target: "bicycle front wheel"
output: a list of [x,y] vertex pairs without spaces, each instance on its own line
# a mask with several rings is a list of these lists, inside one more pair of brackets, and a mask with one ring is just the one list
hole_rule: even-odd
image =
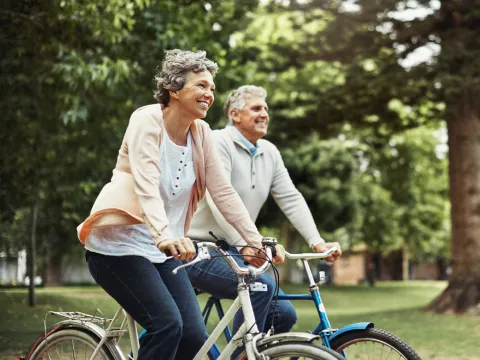
[[390,333],[384,330],[373,328],[342,334],[331,341],[331,348],[341,353],[343,351],[348,360],[381,360],[388,359],[421,360],[418,354],[407,344],[397,336]]
[[[270,343],[257,349],[261,355],[268,356],[269,359],[285,359],[285,360],[293,358],[301,360],[346,360],[337,353],[323,346],[302,342],[284,342],[271,345]],[[247,358],[246,352],[243,352],[236,360],[246,360]]]
[[[78,329],[61,329],[61,330],[54,332],[41,342],[33,352],[29,360],[40,360],[42,359],[49,360],[62,359],[60,360],[75,359],[90,359],[100,340],[94,335]],[[109,348],[108,344],[104,344],[94,358],[96,360],[116,360],[118,357]]]

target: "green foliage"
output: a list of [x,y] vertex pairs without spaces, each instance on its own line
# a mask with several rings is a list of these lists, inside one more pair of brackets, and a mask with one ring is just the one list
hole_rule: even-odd
[[[410,26],[392,19],[388,12],[401,6],[401,1],[359,1],[362,12],[340,12],[341,2],[316,1],[260,6],[253,0],[234,1],[106,0],[83,2],[64,0],[11,0],[3,3],[0,12],[1,87],[0,104],[3,111],[0,141],[1,164],[0,176],[0,248],[14,250],[24,247],[31,232],[31,205],[38,201],[40,206],[38,236],[40,253],[61,256],[81,248],[76,241],[75,227],[84,219],[101,187],[108,181],[129,116],[135,108],[153,102],[153,78],[165,49],[180,48],[192,50],[204,49],[221,67],[216,79],[217,97],[207,119],[213,127],[224,126],[223,102],[228,91],[248,82],[263,86],[268,90],[271,121],[269,137],[281,150],[294,181],[306,198],[322,234],[330,240],[341,240],[348,244],[364,241],[374,250],[389,252],[408,242],[412,251],[432,255],[445,254],[447,226],[446,160],[435,156],[438,139],[432,135],[445,111],[444,96],[446,67],[451,59],[442,53],[438,67],[435,62],[407,69],[397,62],[414,48],[414,35],[406,36],[414,29],[444,22],[437,11],[422,22],[413,21]],[[260,221],[271,228],[285,221],[277,207],[268,202]],[[460,74],[473,73],[475,66],[473,62]],[[394,44],[401,42],[405,47],[402,53],[396,52]],[[423,126],[411,132],[404,129]],[[434,35],[427,41],[437,41]]]
[[[440,141],[435,134],[445,107],[435,88],[431,69],[425,66],[408,69],[399,64],[400,55],[395,51],[396,39],[388,29],[390,14],[401,2],[359,2],[362,11],[354,12],[341,10],[342,2],[311,1],[280,6],[271,14],[260,8],[257,20],[238,37],[238,43],[251,51],[258,51],[258,58],[247,65],[252,68],[250,81],[263,85],[269,93],[268,101],[272,111],[269,137],[280,146],[293,179],[306,198],[322,234],[330,240],[341,240],[348,244],[365,241],[373,251],[388,252],[409,245],[413,257],[446,256],[448,235],[447,169],[445,156],[438,158],[435,150]],[[274,211],[272,204],[268,204],[268,216]],[[418,130],[407,131],[416,126]]]
[[[31,227],[31,206],[38,200],[40,209],[37,233],[39,252],[54,258],[79,248],[75,228],[84,219],[100,189],[109,179],[130,114],[138,107],[153,102],[153,76],[166,49],[181,48],[192,50],[203,49],[225,69],[239,62],[228,44],[231,33],[241,28],[248,19],[248,12],[257,6],[257,1],[213,1],[183,2],[159,0],[103,0],[92,2],[81,2],[66,0],[14,0],[3,2],[0,11],[1,28],[0,43],[2,72],[0,79],[1,88],[10,90],[1,94],[0,105],[4,109],[0,145],[2,155],[0,201],[2,210],[0,221],[0,248],[14,251],[27,245]],[[225,70],[217,79],[219,83],[229,83],[230,73]],[[213,112],[222,113],[219,105]]]

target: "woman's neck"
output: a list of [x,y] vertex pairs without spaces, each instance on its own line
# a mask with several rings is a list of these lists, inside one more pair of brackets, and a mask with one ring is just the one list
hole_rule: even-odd
[[163,110],[163,117],[166,131],[171,141],[180,146],[185,146],[187,143],[187,137],[190,126],[195,119],[191,119],[188,115],[179,110],[169,106]]

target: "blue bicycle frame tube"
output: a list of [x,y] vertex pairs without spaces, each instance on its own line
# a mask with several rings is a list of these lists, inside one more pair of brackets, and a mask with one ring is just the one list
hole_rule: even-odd
[[[219,319],[222,319],[224,316],[224,312],[221,303],[220,299],[210,296],[208,300],[202,313],[204,320],[205,324],[207,324],[212,308],[214,307],[216,308]],[[224,329],[224,334],[227,341],[227,343],[231,341],[232,336],[231,332],[228,326]]]
[[[215,298],[213,300],[216,307],[219,319],[221,319],[224,317],[224,313],[220,300],[221,299]],[[227,340],[227,343],[231,341],[232,335],[230,330],[228,326],[227,326],[224,331],[225,336]]]
[[317,286],[309,288],[314,301],[316,308],[318,314],[320,319],[320,322],[316,329],[312,332],[316,335],[320,335],[325,346],[330,347],[329,335],[322,331],[326,329],[330,329],[331,327],[330,323],[327,316],[326,311],[324,306]]

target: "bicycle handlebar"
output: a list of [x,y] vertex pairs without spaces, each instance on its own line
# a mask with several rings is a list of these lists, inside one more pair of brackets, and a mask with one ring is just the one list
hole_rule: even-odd
[[[196,242],[197,248],[197,256],[191,261],[176,268],[172,272],[175,274],[181,269],[191,266],[201,261],[212,259],[208,249],[212,249],[223,256],[234,272],[240,275],[248,275],[255,276],[263,273],[269,269],[272,261],[272,250],[271,246],[277,244],[276,239],[270,238],[264,238],[269,240],[263,241],[262,242],[264,250],[266,254],[266,260],[264,264],[258,268],[250,265],[243,267],[239,266],[228,252],[220,248],[216,243],[208,242]],[[272,240],[275,244],[271,244]]]
[[304,253],[292,254],[285,251],[286,257],[290,259],[296,260],[297,259],[306,260],[319,259],[323,259],[328,257],[333,254],[333,253],[338,251],[337,246],[336,248],[335,246],[330,248],[326,251],[321,253]]

